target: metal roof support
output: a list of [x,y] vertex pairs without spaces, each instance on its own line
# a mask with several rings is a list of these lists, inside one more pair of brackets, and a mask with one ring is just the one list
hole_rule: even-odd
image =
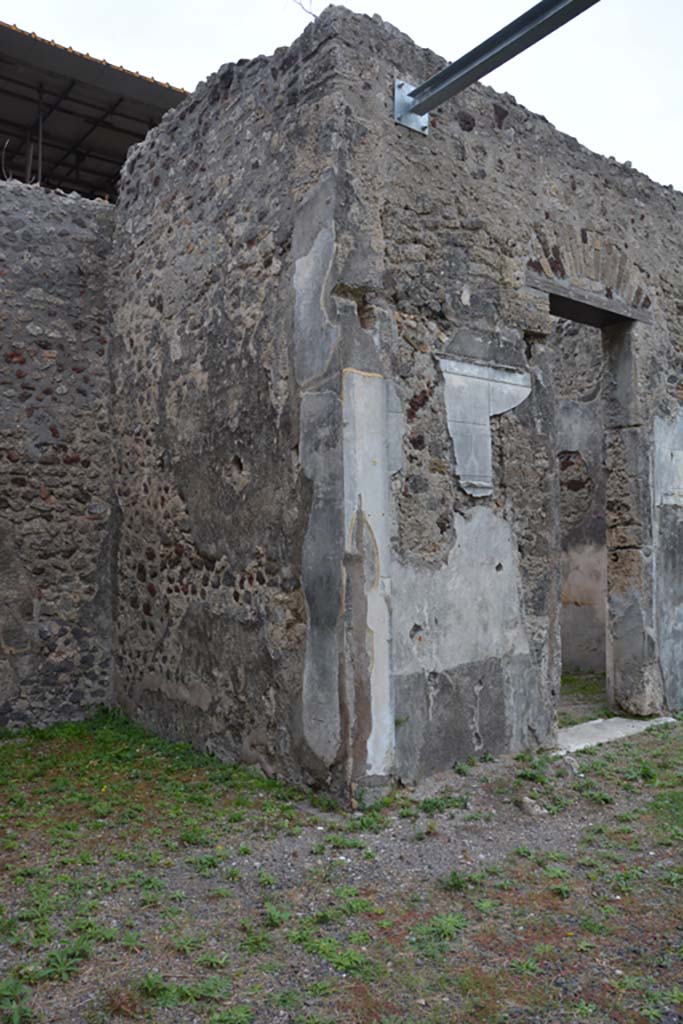
[[[65,91],[52,103],[47,108],[43,113],[42,118],[43,125],[49,116],[58,109],[61,102],[68,94],[75,84],[73,80]],[[24,147],[25,142],[20,142],[16,149],[10,155],[10,163],[16,159],[21,153]],[[32,131],[39,126],[40,118],[39,114],[30,126],[30,130]],[[14,93],[8,90],[4,90],[6,94],[21,99],[25,98],[20,94]]]
[[428,132],[428,112],[551,33],[596,4],[600,0],[543,0],[531,9],[462,57],[416,87],[398,79],[395,84],[395,122],[424,134]]
[[[70,91],[77,83],[73,80],[68,88],[46,109],[44,121],[49,113],[56,112],[74,117],[86,117],[79,112],[68,109],[61,105],[63,100],[67,99]],[[0,74],[0,95],[5,95],[28,102],[31,97],[4,87],[3,83],[7,82],[25,88],[31,88],[30,86]],[[159,122],[146,118],[138,117],[127,111],[116,115],[124,119],[144,126],[145,131]],[[99,116],[105,108],[100,105],[91,102],[79,96],[78,99],[70,100],[80,106],[92,109]],[[134,130],[127,133],[139,137]],[[46,99],[50,90],[45,86]],[[33,126],[37,127],[37,117]]]
[[[81,182],[84,180],[82,166],[83,162],[88,159],[93,155],[90,150],[83,152],[76,152],[74,155],[74,164],[64,173],[59,176],[56,187],[60,188],[64,188],[69,179],[74,175],[76,182]],[[94,175],[94,172],[88,170],[89,174]]]
[[71,50],[0,21],[0,173],[40,181],[45,188],[59,187],[60,182],[87,195],[98,194],[98,182],[106,176],[108,194],[115,193],[109,182],[124,163],[129,146],[143,139],[150,126],[158,124],[163,114],[187,96],[185,92]]
[[[18,122],[10,121],[0,116],[0,137],[6,135],[11,139],[19,139],[22,143],[22,150],[27,136],[27,129]],[[43,131],[44,149],[51,148],[62,154],[67,153],[67,147],[59,138]],[[106,154],[94,149],[90,149],[88,154],[99,162],[107,163],[120,168],[121,162],[110,154]],[[72,149],[68,149],[69,154]]]
[[31,177],[33,157],[33,145],[31,129],[27,127],[26,132],[26,142],[25,140],[26,150],[24,180],[28,185],[31,181]]
[[39,99],[38,122],[38,153],[37,176],[37,183],[41,186],[42,180],[43,146],[43,87],[42,82],[39,85]]
[[79,139],[75,141],[59,160],[50,167],[47,173],[51,177],[54,173],[72,153],[78,154],[78,150],[87,139],[98,127],[106,122],[107,117],[113,114],[123,101],[120,96],[103,114],[98,120],[94,121],[88,131],[81,135]]

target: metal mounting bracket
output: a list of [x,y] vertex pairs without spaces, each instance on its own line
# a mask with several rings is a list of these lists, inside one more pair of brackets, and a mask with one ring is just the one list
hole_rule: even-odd
[[454,63],[450,64],[416,87],[402,80],[396,80],[394,92],[395,101],[394,116],[397,123],[425,135],[429,132],[428,113],[450,98],[458,94],[473,83],[596,4],[600,0],[541,0],[535,6]]
[[394,114],[395,122],[405,127],[425,135],[429,135],[429,114],[416,114],[410,112],[414,102],[410,95],[416,87],[402,80],[396,78],[394,86]]

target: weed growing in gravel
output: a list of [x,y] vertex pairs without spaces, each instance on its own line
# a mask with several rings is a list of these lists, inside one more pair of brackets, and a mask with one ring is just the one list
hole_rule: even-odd
[[443,879],[441,883],[444,889],[450,892],[463,892],[471,888],[482,884],[483,876],[481,873],[472,873],[464,874],[454,869]]
[[423,799],[418,805],[420,810],[424,813],[430,815],[437,813],[442,813],[448,810],[467,808],[467,798],[463,796],[455,796],[445,793],[444,794]]
[[520,974],[536,974],[540,971],[540,966],[538,962],[535,958],[531,957],[521,960],[513,960],[510,964],[510,969],[514,972]]
[[337,801],[328,794],[320,792],[322,793],[313,793],[309,798],[312,806],[322,811],[331,813],[340,810],[339,805]]
[[209,970],[224,968],[230,961],[230,955],[226,952],[206,952],[199,955],[196,960],[197,964]]
[[517,755],[515,759],[522,767],[516,772],[516,778],[521,781],[529,781],[545,787],[549,785],[551,781],[548,772],[551,761],[550,756],[545,754],[536,755],[528,752],[524,752]]
[[180,984],[172,982],[166,982],[160,974],[153,972],[149,972],[138,985],[140,995],[161,1007],[172,1007],[187,1003],[191,1004],[221,1001],[230,995],[232,986],[228,979],[214,977],[191,984]]
[[344,947],[338,939],[328,935],[322,935],[315,932],[310,924],[305,923],[290,932],[290,937],[295,944],[299,945],[307,952],[322,959],[338,970],[345,974],[356,975],[367,980],[377,976],[378,968],[366,954],[354,948]]
[[171,937],[170,942],[171,946],[178,952],[188,957],[204,945],[207,935],[199,934],[194,935],[182,934]]
[[280,908],[267,901],[264,906],[264,916],[266,928],[278,928],[285,924],[289,919],[291,915],[287,910]]
[[26,1024],[33,1020],[33,1015],[28,1005],[27,1000],[29,993],[28,987],[19,979],[10,975],[0,981],[0,1012],[8,1024]]
[[366,848],[364,842],[355,836],[343,834],[332,834],[326,841],[320,844],[324,850],[325,842],[331,848],[337,850],[359,849],[363,850]]
[[430,959],[440,959],[448,949],[451,942],[467,927],[467,921],[464,915],[460,913],[447,913],[434,916],[416,927],[411,935],[410,939],[418,953]]
[[273,995],[272,1004],[276,1007],[287,1010],[294,1010],[300,1008],[302,1001],[302,996],[297,990],[289,989]]
[[220,857],[215,854],[205,854],[194,857],[187,858],[187,863],[195,868],[198,874],[203,877],[212,877],[220,865],[221,861]]
[[39,976],[46,979],[66,981],[81,968],[82,962],[91,956],[93,945],[88,939],[80,938],[72,942],[65,944],[48,954]]
[[272,938],[267,932],[247,921],[243,921],[242,924],[244,935],[240,943],[240,949],[250,955],[254,955],[269,952],[272,948]]

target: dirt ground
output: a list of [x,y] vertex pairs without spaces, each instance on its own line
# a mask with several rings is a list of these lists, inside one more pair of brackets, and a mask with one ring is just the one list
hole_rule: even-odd
[[304,792],[147,735],[116,715],[102,714],[93,721],[5,739],[0,744],[0,1021],[90,1024],[127,1020],[219,1024],[414,1024],[558,1024],[567,1022],[683,1024],[683,723],[656,727],[639,736],[562,759],[543,754],[462,763],[416,790],[400,790],[374,807],[343,813],[324,796]]

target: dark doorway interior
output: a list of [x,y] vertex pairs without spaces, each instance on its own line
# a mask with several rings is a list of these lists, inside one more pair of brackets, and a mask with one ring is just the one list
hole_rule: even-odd
[[603,386],[605,363],[602,333],[600,328],[559,319],[550,343],[557,405],[557,452],[560,487],[562,594],[561,625],[563,684],[561,694],[560,725],[598,716],[606,712],[605,674],[606,670],[607,585],[605,432]]
[[560,318],[549,340],[557,405],[556,434],[560,487],[559,512],[561,527],[563,682],[559,718],[561,726],[568,684],[578,681],[589,694],[594,707],[581,718],[598,717],[607,709],[643,717],[660,709],[658,664],[654,660],[654,600],[652,586],[652,539],[649,530],[651,486],[646,452],[651,442],[638,407],[638,323],[654,323],[645,301],[635,307],[612,295],[611,287],[588,291],[528,269],[526,285],[548,295],[550,313]]

